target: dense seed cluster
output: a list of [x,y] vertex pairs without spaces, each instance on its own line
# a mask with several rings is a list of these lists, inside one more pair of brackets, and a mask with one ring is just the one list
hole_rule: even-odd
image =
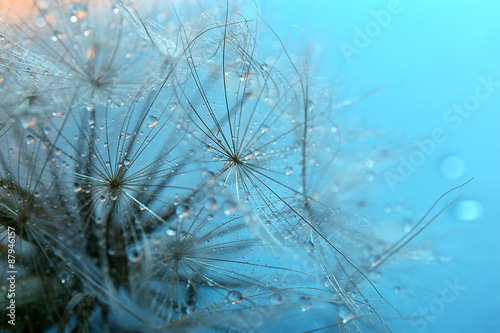
[[[340,114],[358,100],[335,101],[331,89],[318,89],[304,67],[293,61],[284,41],[259,17],[245,18],[231,1],[203,8],[191,1],[168,4],[154,0],[129,4],[118,1],[1,1],[0,32],[0,212],[2,293],[6,292],[8,230],[15,229],[17,280],[15,327],[2,323],[2,328],[21,332],[68,331],[219,332],[336,330],[349,331],[389,330],[388,318],[398,317],[398,312],[384,299],[375,284],[382,265],[396,253],[404,258],[401,249],[426,223],[418,224],[392,246],[389,240],[375,234],[378,226],[363,210],[366,205],[364,186],[374,180],[378,164],[387,152],[377,149],[356,150],[373,133],[336,124]],[[266,54],[259,42],[259,35],[267,33],[274,40],[274,52]],[[0,304],[5,309],[10,299],[1,297]]]

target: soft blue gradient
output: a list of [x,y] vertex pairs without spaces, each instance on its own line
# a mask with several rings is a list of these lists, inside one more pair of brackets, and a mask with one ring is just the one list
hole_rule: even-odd
[[[439,293],[445,288],[445,281],[456,279],[468,288],[454,301],[447,305],[434,321],[428,320],[425,332],[500,332],[500,293],[497,288],[500,277],[500,205],[498,192],[500,183],[500,86],[487,99],[481,102],[477,110],[457,128],[453,129],[443,118],[445,111],[474,93],[479,84],[478,77],[491,77],[500,83],[500,1],[400,1],[401,11],[391,17],[391,22],[348,62],[340,48],[341,43],[353,44],[356,26],[362,29],[367,23],[374,20],[370,12],[386,9],[390,1],[350,2],[344,1],[296,0],[267,2],[258,6],[263,16],[281,37],[290,35],[289,45],[296,50],[305,50],[312,46],[310,65],[314,74],[335,84],[342,83],[342,98],[354,97],[379,86],[384,89],[365,99],[352,111],[362,116],[368,127],[383,129],[397,141],[405,131],[407,143],[412,144],[415,139],[427,137],[438,127],[444,131],[446,138],[404,182],[397,184],[392,194],[396,200],[403,198],[406,208],[421,216],[441,194],[473,177],[473,181],[462,190],[463,198],[477,200],[485,211],[480,219],[464,221],[457,218],[454,207],[450,208],[415,241],[429,239],[439,254],[455,258],[452,262],[436,265],[415,262],[415,270],[401,271],[397,277],[420,288],[427,299],[429,294],[424,289]],[[465,162],[465,171],[458,179],[449,179],[442,174],[440,164],[447,156],[457,156]],[[403,322],[394,327],[394,331],[419,332],[418,327]],[[396,307],[402,299],[386,295]]]

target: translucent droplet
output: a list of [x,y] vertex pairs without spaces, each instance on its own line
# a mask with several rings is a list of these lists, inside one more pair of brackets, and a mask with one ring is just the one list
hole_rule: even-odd
[[27,144],[33,144],[35,142],[35,138],[31,135],[26,136],[26,140],[25,138]]
[[293,172],[293,168],[289,166],[285,167],[284,171],[287,176],[292,174]]
[[74,3],[70,8],[70,21],[74,23],[86,17],[87,13],[86,5],[83,3]]
[[223,207],[224,213],[225,215],[229,215],[237,211],[237,204],[232,200],[227,200],[223,203]]
[[260,66],[261,70],[266,71],[268,67],[269,66],[265,63],[262,63]]
[[243,297],[241,293],[237,290],[230,290],[228,294],[228,299],[232,304],[236,304],[242,301]]
[[306,241],[305,244],[305,248],[307,252],[313,252],[314,250],[314,243],[310,241]]
[[278,305],[282,303],[282,297],[281,295],[277,293],[272,293],[270,297],[270,303],[274,305]]
[[177,214],[179,218],[184,218],[188,216],[190,212],[190,210],[189,206],[185,204],[180,204],[182,205],[177,206],[176,210],[176,214]]
[[263,133],[267,132],[269,129],[268,125],[264,124],[260,126],[260,132]]
[[139,252],[135,249],[132,249],[128,251],[127,256],[129,260],[130,261],[135,263],[139,262],[142,258],[142,257]]
[[172,111],[176,109],[178,106],[179,105],[175,102],[171,102],[169,105],[170,110],[172,110]]
[[471,221],[476,220],[482,217],[484,212],[483,205],[479,202],[475,200],[462,200],[455,204],[454,209],[455,216],[459,219],[465,221]]
[[63,271],[60,276],[61,282],[62,283],[64,284],[70,281],[71,279],[71,273],[67,271]]
[[172,236],[176,235],[177,231],[175,228],[169,227],[166,232],[166,233],[168,236]]
[[299,298],[299,306],[302,311],[308,311],[312,306],[312,302],[309,298],[309,297],[304,296]]
[[82,190],[82,186],[78,183],[74,183],[73,186],[73,188],[74,192],[78,192],[77,193],[81,191]]
[[19,119],[22,126],[26,129],[30,128],[36,125],[37,121],[35,117],[27,115],[25,116],[21,116]]
[[341,319],[343,323],[347,323],[349,321],[353,320],[355,317],[351,310],[345,305],[340,305],[338,308],[338,317]]
[[54,31],[52,36],[52,40],[55,41],[57,41],[62,38],[63,34],[59,31]]
[[450,179],[456,179],[460,177],[464,174],[465,168],[465,164],[464,160],[459,157],[455,156],[450,156],[443,160],[440,166],[441,173],[447,178]]
[[205,203],[205,208],[209,210],[213,210],[217,208],[217,203],[215,199],[213,198],[208,198]]
[[147,123],[149,127],[154,127],[158,124],[158,120],[157,117],[153,116],[149,116],[147,120]]

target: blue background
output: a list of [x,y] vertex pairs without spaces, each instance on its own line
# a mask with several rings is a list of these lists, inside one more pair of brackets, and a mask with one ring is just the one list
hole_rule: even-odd
[[[307,51],[312,72],[316,77],[330,81],[335,85],[342,84],[342,98],[356,97],[374,88],[384,86],[382,90],[362,101],[352,111],[362,116],[366,127],[384,129],[391,139],[404,137],[410,147],[416,139],[428,137],[436,127],[443,129],[446,137],[415,171],[389,193],[397,200],[403,199],[405,209],[421,216],[441,194],[473,177],[473,181],[462,190],[462,200],[471,200],[480,204],[482,211],[459,211],[460,201],[448,210],[415,240],[431,240],[436,252],[454,260],[436,265],[418,263],[418,272],[398,271],[402,280],[411,282],[416,293],[422,292],[422,300],[446,288],[446,281],[457,281],[466,288],[456,299],[426,321],[425,332],[500,332],[500,293],[498,289],[500,278],[500,203],[498,194],[500,182],[500,86],[455,130],[443,119],[445,111],[474,93],[480,83],[478,77],[488,78],[491,74],[493,81],[500,82],[500,1],[399,1],[400,12],[391,16],[390,23],[381,29],[360,52],[347,59],[341,49],[342,42],[353,45],[357,28],[363,29],[375,19],[372,13],[387,9],[391,1],[348,2],[344,1],[263,1],[258,6],[263,16],[279,36],[290,36],[286,44],[293,50]],[[464,162],[465,168],[459,177],[450,180],[441,170],[443,159],[453,155]],[[402,322],[394,326],[394,331],[419,331],[419,327]],[[406,300],[390,296],[384,293],[396,307]],[[411,303],[425,307],[425,301]]]

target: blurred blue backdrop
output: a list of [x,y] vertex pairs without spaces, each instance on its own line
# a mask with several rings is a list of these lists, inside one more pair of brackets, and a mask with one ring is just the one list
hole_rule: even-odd
[[[264,1],[258,5],[260,11],[279,36],[291,36],[286,43],[292,48],[309,52],[311,70],[315,76],[342,85],[342,98],[354,97],[377,87],[385,88],[361,102],[353,111],[362,116],[367,127],[384,129],[394,140],[404,134],[409,146],[422,139],[431,137],[434,130],[442,130],[441,140],[425,153],[421,162],[388,192],[397,200],[402,198],[406,209],[422,215],[441,194],[473,177],[473,181],[461,190],[464,196],[418,237],[431,239],[437,253],[454,259],[437,265],[418,264],[417,272],[399,271],[400,279],[411,280],[416,289],[433,291],[437,295],[448,288],[448,283],[457,283],[462,287],[453,302],[429,305],[435,307],[423,323],[403,321],[394,327],[394,331],[421,332],[500,332],[500,293],[497,288],[500,277],[500,202],[498,193],[500,178],[500,1],[372,1],[360,2],[308,0],[285,1]],[[401,300],[387,295],[396,308]],[[395,155],[397,162],[411,157]]]

